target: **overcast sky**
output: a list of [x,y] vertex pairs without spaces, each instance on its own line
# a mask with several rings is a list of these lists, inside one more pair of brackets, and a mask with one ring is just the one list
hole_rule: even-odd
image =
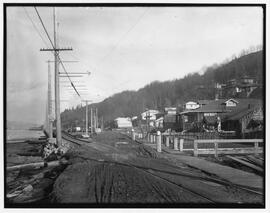
[[[199,71],[204,67],[221,62],[235,54],[239,54],[243,49],[262,44],[262,26],[263,12],[261,7],[162,7],[142,7],[122,8],[102,7],[77,8],[58,8],[57,13],[59,24],[59,43],[61,47],[72,47],[74,51],[62,52],[61,56],[63,60],[76,60],[80,62],[66,64],[67,72],[83,72],[90,71],[92,75],[74,80],[88,86],[88,93],[82,97],[98,102],[115,93],[125,90],[136,90],[155,80],[162,81],[183,77],[189,73]],[[40,52],[39,48],[46,48],[45,42],[49,47],[49,41],[44,32],[33,7],[12,7],[7,9],[7,119],[12,120],[42,123],[45,118],[48,66],[46,62],[48,59],[53,60],[53,55],[48,52]],[[37,8],[52,39],[53,37],[53,9],[48,7]],[[80,102],[72,92],[63,91],[66,87],[61,88],[61,98],[70,102],[61,102],[61,109],[67,108]],[[42,40],[31,22],[29,16],[44,39]]]

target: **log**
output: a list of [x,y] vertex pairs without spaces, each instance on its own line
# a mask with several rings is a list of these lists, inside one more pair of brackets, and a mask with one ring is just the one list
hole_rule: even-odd
[[248,160],[249,160],[253,162],[261,167],[263,167],[263,161],[254,157],[254,156],[249,155],[247,156],[246,156]]
[[65,159],[60,159],[62,160],[47,162],[49,163],[43,162],[38,162],[34,163],[24,164],[13,166],[8,167],[7,166],[6,171],[12,171],[24,169],[24,170],[33,169],[37,169],[45,167],[53,167],[61,165],[68,164],[68,161]]
[[257,166],[252,164],[245,161],[229,155],[227,156],[226,157],[239,163],[243,165],[251,168],[259,172],[263,172],[263,169]]

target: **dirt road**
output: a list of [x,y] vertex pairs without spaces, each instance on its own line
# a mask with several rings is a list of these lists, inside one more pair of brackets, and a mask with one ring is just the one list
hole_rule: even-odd
[[162,158],[162,154],[158,154],[152,149],[143,145],[132,141],[127,137],[117,132],[110,131],[98,135],[93,138],[93,142],[80,146],[76,146],[65,155],[72,162],[57,179],[54,185],[53,194],[53,202],[60,203],[179,203],[201,203],[205,204],[226,203],[262,203],[263,196],[255,193],[245,191],[234,186],[226,184],[217,178],[206,174],[178,162],[176,163],[172,161]]

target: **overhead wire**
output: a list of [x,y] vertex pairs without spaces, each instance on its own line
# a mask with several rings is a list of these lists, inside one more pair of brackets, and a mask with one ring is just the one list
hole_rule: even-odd
[[48,48],[49,46],[41,34],[39,30],[32,19],[25,7],[23,7],[24,10],[26,15],[32,24],[32,25],[39,36],[42,40],[46,47]]
[[[50,45],[51,43],[53,49],[56,50],[56,48],[55,48],[48,32],[38,11],[36,7],[34,7],[35,10],[41,23],[44,30],[50,42]],[[69,75],[68,76],[68,72],[67,72],[65,67],[58,53],[57,55],[57,59],[58,57],[59,61],[67,76],[70,81],[71,85],[79,97],[81,98],[81,96],[74,85]]]

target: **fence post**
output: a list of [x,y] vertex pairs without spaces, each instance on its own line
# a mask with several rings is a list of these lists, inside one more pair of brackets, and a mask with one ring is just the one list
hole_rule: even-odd
[[169,147],[170,141],[170,137],[168,136],[166,136],[166,147]]
[[132,140],[135,141],[135,133],[133,128],[131,131]]
[[147,141],[148,143],[151,142],[150,133],[147,133]]
[[197,157],[198,155],[198,145],[197,140],[194,140],[194,156]]
[[161,152],[161,136],[160,131],[157,131],[156,139],[157,151],[157,152]]
[[218,143],[216,142],[214,144],[215,152],[215,156],[217,159],[218,155]]
[[258,155],[258,151],[259,145],[258,147],[258,142],[255,142],[254,145],[254,149],[255,155]]
[[179,150],[182,152],[183,151],[183,147],[184,139],[182,138],[180,138],[179,146]]
[[174,140],[174,150],[178,150],[178,139],[175,135]]

